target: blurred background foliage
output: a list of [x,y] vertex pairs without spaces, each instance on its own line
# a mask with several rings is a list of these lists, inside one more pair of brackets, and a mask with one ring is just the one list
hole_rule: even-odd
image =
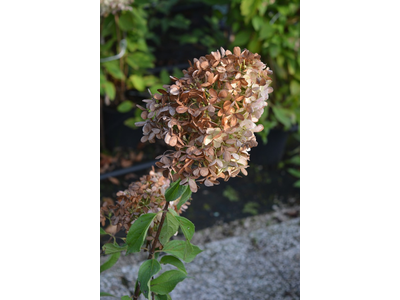
[[[101,4],[125,2],[126,7],[109,12],[102,12],[100,19],[100,59],[105,60],[125,50],[123,56],[119,59],[100,63],[100,84],[101,106],[117,110],[121,114],[129,114],[129,118],[124,121],[125,125],[135,129],[134,122],[141,121],[140,111],[135,109],[135,104],[140,104],[142,99],[150,97],[148,90],[154,93],[164,85],[171,83],[169,75],[179,77],[184,74],[180,71],[188,67],[188,61],[214,51],[220,47],[232,50],[235,45],[260,54],[262,59],[274,72],[272,85],[274,89],[260,123],[264,124],[264,131],[258,133],[263,142],[267,143],[270,130],[278,130],[291,131],[291,138],[299,142],[300,129],[300,0],[204,0],[200,1],[162,0],[145,1],[141,0],[101,0]],[[281,166],[288,165],[293,176],[299,177],[299,146],[290,152],[290,158],[281,162]]]

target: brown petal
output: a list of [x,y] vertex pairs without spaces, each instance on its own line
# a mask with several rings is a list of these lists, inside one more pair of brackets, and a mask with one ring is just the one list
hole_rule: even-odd
[[240,47],[234,47],[234,53],[238,58],[240,56],[241,52],[241,51]]
[[230,122],[231,126],[235,126],[237,123],[237,119],[235,115],[232,115]]
[[208,168],[204,167],[202,168],[200,168],[200,174],[203,176],[207,176],[209,172]]
[[218,93],[218,97],[221,98],[226,98],[228,95],[228,91],[224,89],[222,90]]
[[231,153],[228,151],[224,151],[223,155],[224,159],[224,160],[229,162],[231,159]]
[[181,113],[179,114],[185,113],[188,109],[189,108],[184,106],[180,106],[176,108],[176,112]]
[[235,115],[237,119],[244,120],[244,116],[242,114],[238,113],[235,114]]
[[209,179],[207,179],[204,181],[204,185],[208,187],[210,187],[214,185]]
[[177,143],[177,136],[172,136],[169,142],[170,147],[171,146],[175,146]]
[[190,188],[193,193],[197,192],[197,190],[198,188],[196,183],[195,180],[191,179],[189,179],[189,184]]

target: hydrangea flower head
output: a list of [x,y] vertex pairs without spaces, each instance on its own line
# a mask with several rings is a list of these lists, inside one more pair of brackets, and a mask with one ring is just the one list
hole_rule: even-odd
[[140,141],[154,143],[156,139],[162,139],[176,150],[170,150],[158,157],[157,166],[169,169],[173,180],[182,179],[180,184],[189,184],[192,191],[197,192],[197,183],[203,183],[207,186],[219,184],[218,179],[222,178],[226,181],[231,177],[236,177],[240,172],[247,176],[247,171],[250,149],[258,145],[254,133],[263,130],[263,125],[255,125],[264,111],[269,95],[274,90],[269,86],[272,82],[269,76],[272,72],[261,60],[260,55],[235,47],[233,52],[223,49],[193,60],[188,70],[183,70],[184,76],[181,78],[171,77],[176,83],[164,86],[166,90],[159,89],[160,94],[154,94],[151,99],[143,100],[147,107],[137,106],[143,110],[141,116],[145,121],[136,123],[137,126],[143,126],[143,137]]

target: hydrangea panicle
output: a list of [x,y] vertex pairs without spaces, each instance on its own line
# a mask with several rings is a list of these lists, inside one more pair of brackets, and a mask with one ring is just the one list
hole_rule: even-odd
[[182,179],[181,184],[188,184],[193,192],[197,191],[197,183],[204,183],[207,187],[219,184],[218,179],[222,177],[226,182],[231,177],[236,177],[240,173],[247,175],[250,148],[258,146],[254,133],[263,130],[263,125],[255,125],[264,111],[269,95],[274,90],[270,87],[272,71],[261,61],[260,55],[235,47],[233,52],[223,49],[193,60],[188,70],[183,70],[183,78],[171,77],[176,83],[164,86],[166,90],[158,89],[159,94],[154,94],[151,99],[144,99],[145,107],[137,106],[143,111],[141,116],[145,121],[136,123],[137,126],[143,126],[143,137],[140,141],[154,143],[156,139],[161,139],[176,150],[169,151],[158,157],[160,161],[156,163],[158,167],[169,169],[172,180]]

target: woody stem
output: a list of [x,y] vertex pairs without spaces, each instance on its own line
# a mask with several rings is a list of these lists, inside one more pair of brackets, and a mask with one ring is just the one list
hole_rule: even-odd
[[[150,248],[150,250],[148,258],[147,257],[148,260],[153,259],[156,247],[161,231],[166,215],[166,214],[168,211],[169,202],[167,200],[166,203],[163,209],[162,217],[161,218],[156,235]],[[133,298],[133,300],[137,300],[139,296],[140,290],[139,283],[138,283],[135,288],[135,292]]]

